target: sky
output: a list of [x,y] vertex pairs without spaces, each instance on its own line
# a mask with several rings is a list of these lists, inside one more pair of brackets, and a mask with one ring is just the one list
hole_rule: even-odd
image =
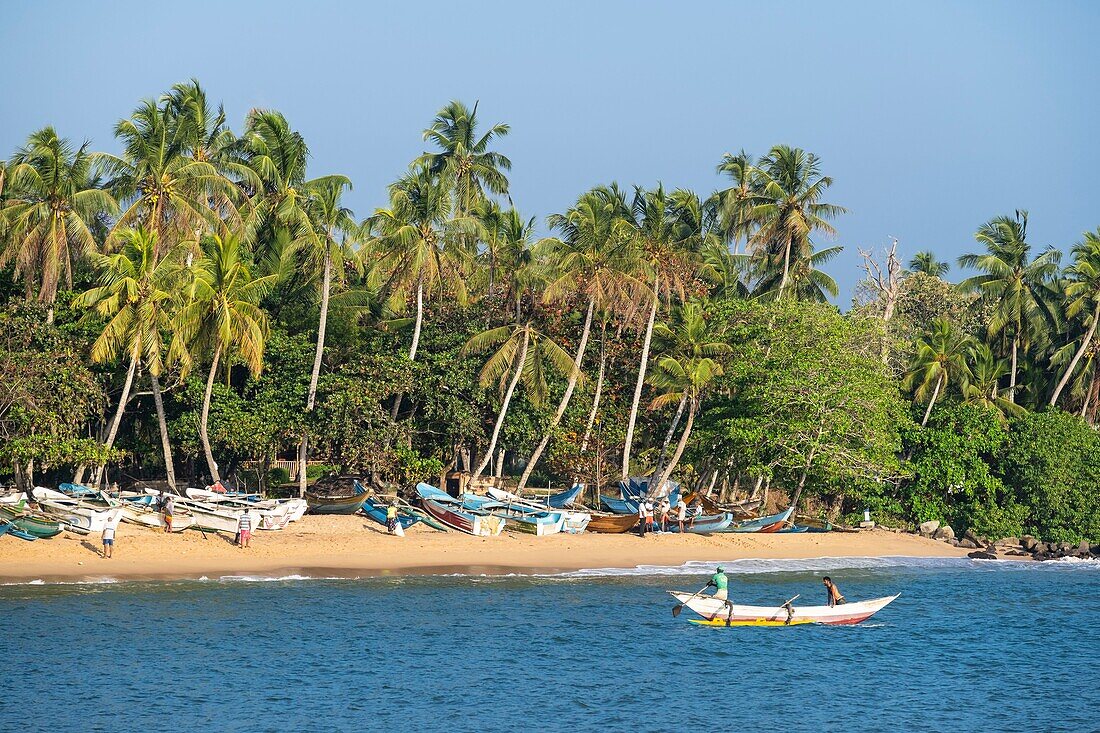
[[8,156],[36,129],[49,123],[73,140],[91,139],[94,149],[118,152],[111,129],[144,98],[157,96],[178,82],[197,77],[212,100],[222,101],[235,131],[252,107],[277,108],[304,135],[311,149],[310,176],[344,173],[355,183],[347,202],[361,218],[386,202],[386,188],[425,147],[421,134],[448,99],[477,102],[483,123],[508,122],[513,130],[497,147],[512,160],[511,195],[518,208],[539,220],[566,209],[584,190],[601,183],[692,188],[704,195],[725,185],[714,169],[725,152],[763,154],[776,143],[814,151],[834,183],[826,200],[849,209],[835,221],[836,239],[817,238],[819,246],[844,245],[844,253],[825,268],[840,284],[839,304],[845,307],[860,276],[858,247],[880,251],[896,236],[904,259],[925,248],[948,262],[975,248],[973,232],[992,216],[1029,209],[1029,239],[1039,248],[1051,245],[1067,250],[1087,231],[1100,227],[1100,144],[1100,64],[1095,56],[1099,2],[743,2],[288,2],[66,2],[3,0],[0,20],[0,155]]

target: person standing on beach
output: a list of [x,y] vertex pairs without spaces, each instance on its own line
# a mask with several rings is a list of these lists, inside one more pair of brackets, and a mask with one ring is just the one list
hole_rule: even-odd
[[640,537],[644,537],[647,529],[647,520],[644,499],[638,498],[638,531]]
[[172,532],[172,521],[174,510],[174,500],[171,495],[167,495],[164,501],[163,509],[165,526],[165,532],[170,533]]
[[398,519],[398,512],[395,500],[388,505],[386,511],[387,529],[390,535],[396,534],[396,530]]
[[826,576],[823,579],[823,584],[826,588],[828,596],[828,606],[833,607],[846,603],[846,600],[830,577]]
[[112,557],[116,526],[113,522],[108,522],[104,527],[102,534],[102,540],[103,550],[102,557],[109,559]]
[[249,547],[252,524],[250,513],[246,510],[241,513],[238,522],[239,547],[244,548]]
[[656,525],[654,511],[654,505],[652,500],[647,498],[645,501],[645,507],[646,519],[649,531],[656,532]]
[[686,517],[687,505],[682,496],[680,496],[676,505],[677,513],[677,519],[679,531],[680,533],[684,533],[685,529],[684,525]]
[[660,520],[660,529],[663,533],[668,531],[668,524],[671,507],[668,497],[662,497],[659,504]]

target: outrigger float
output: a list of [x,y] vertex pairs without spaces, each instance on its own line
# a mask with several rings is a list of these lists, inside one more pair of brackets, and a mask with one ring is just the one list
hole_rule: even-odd
[[866,620],[896,599],[901,594],[864,601],[840,604],[833,606],[794,606],[791,601],[777,607],[753,606],[732,604],[724,600],[677,591],[668,591],[681,605],[690,609],[703,618],[691,620],[695,624],[709,626],[784,626],[810,624],[839,625],[853,625]]

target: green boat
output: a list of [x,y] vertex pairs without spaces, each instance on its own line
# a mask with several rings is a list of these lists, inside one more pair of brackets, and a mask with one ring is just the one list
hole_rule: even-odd
[[62,530],[58,522],[53,521],[27,513],[24,509],[25,501],[17,505],[0,504],[0,521],[9,522],[17,528],[38,538],[50,538],[59,534]]

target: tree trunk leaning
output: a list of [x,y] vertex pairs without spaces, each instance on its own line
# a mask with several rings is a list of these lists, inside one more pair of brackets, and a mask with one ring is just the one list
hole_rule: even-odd
[[635,387],[625,438],[621,474],[621,480],[627,481],[630,471],[630,456],[632,449],[632,441],[643,388],[646,374],[656,313],[659,299],[659,281],[655,277],[653,296],[644,339],[637,381]]
[[217,465],[214,459],[208,434],[208,421],[211,402],[213,385],[222,351],[220,344],[215,351],[211,365],[205,389],[203,402],[200,414],[199,433],[212,482],[221,481]]
[[[117,435],[123,414],[128,400],[137,366],[138,361],[136,356],[132,356],[116,411],[111,423],[104,445],[108,450],[112,447]],[[95,486],[99,486],[102,480],[105,469],[105,463],[96,468]]]
[[1071,378],[1073,373],[1084,354],[1088,349],[1094,336],[1096,330],[1098,319],[1100,319],[1100,302],[1099,302],[1094,310],[1092,321],[1079,347],[1056,387],[1049,402],[1049,406],[1055,406],[1060,395]]
[[530,327],[525,330],[518,355],[515,364],[515,370],[507,388],[502,405],[492,433],[490,441],[483,458],[472,475],[471,480],[477,480],[494,456],[496,446],[511,400],[522,374],[526,360],[530,337]]
[[150,373],[154,401],[156,409],[165,465],[166,480],[171,493],[177,493],[176,479],[174,469],[174,462],[168,432],[159,378],[156,374]]

